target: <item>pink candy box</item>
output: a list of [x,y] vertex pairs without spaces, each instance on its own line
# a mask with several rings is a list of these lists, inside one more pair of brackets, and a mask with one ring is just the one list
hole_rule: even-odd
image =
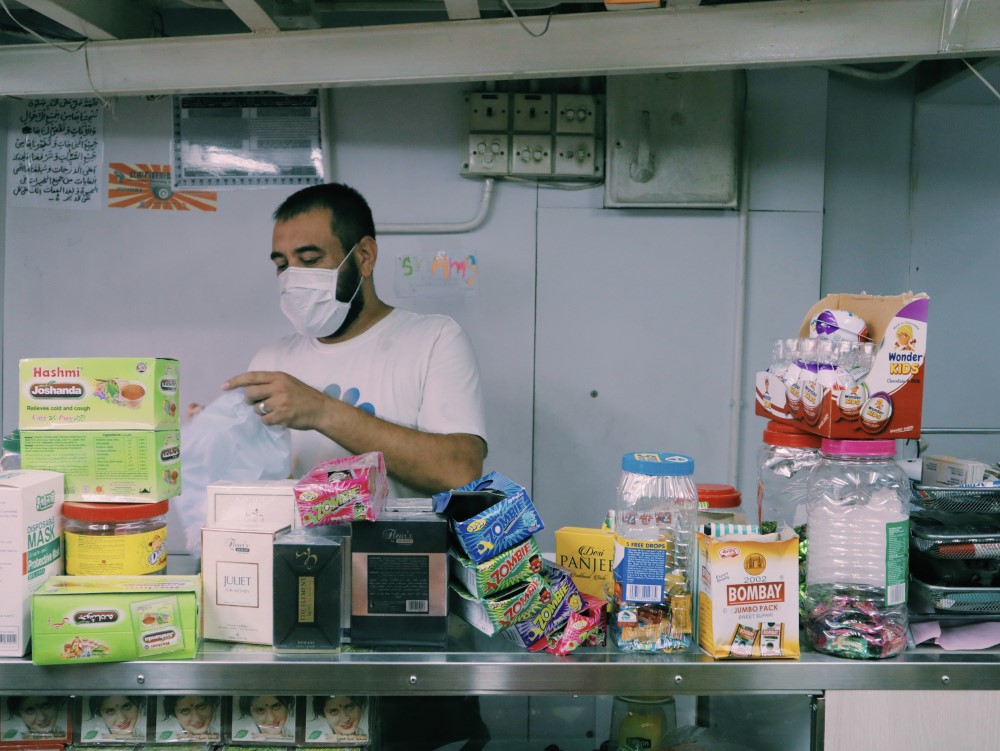
[[361,455],[338,458],[319,463],[304,476],[293,488],[298,516],[303,526],[317,526],[348,523],[361,520],[375,521],[383,508],[388,494],[388,484],[382,452],[370,452]]

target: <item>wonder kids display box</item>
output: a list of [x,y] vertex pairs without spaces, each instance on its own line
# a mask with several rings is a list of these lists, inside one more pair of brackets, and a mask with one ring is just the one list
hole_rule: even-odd
[[82,358],[63,357],[59,358],[32,358],[20,360],[19,425],[20,430],[73,429],[129,430],[177,430],[179,426],[178,398],[180,379],[178,361],[174,359],[150,357],[102,357]]
[[925,294],[912,292],[894,296],[874,296],[863,294],[836,294],[825,297],[815,304],[806,315],[799,332],[799,337],[808,338],[812,321],[823,311],[847,310],[867,323],[865,339],[877,343],[874,362],[869,372],[849,388],[821,389],[820,394],[814,396],[815,408],[805,412],[801,402],[789,398],[786,386],[778,376],[768,371],[757,371],[755,378],[755,414],[794,426],[806,432],[837,439],[916,438],[920,435],[928,324],[929,297]]
[[772,534],[738,533],[711,535],[698,532],[699,557],[698,642],[703,651],[715,658],[798,658],[800,654],[799,639],[798,538],[790,527],[785,527],[781,532]]
[[63,476],[59,473],[39,470],[17,470],[0,473],[0,656],[19,657],[26,652],[30,635],[30,610],[31,596],[49,577],[63,573],[62,537]]
[[39,665],[57,665],[161,659],[189,659],[195,657],[201,637],[199,606],[201,598],[201,579],[197,576],[52,576],[32,597],[32,661]]

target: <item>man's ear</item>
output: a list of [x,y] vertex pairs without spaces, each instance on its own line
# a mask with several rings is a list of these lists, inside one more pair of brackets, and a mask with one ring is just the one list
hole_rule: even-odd
[[359,269],[362,277],[368,277],[372,276],[377,260],[378,252],[378,247],[375,239],[370,236],[366,235],[359,242],[355,252],[358,258]]

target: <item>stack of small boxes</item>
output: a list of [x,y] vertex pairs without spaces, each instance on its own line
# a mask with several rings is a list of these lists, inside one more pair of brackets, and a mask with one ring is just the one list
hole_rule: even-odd
[[[166,566],[166,516],[169,499],[181,493],[180,437],[178,411],[179,363],[165,358],[96,357],[92,358],[37,358],[20,360],[19,422],[23,468],[61,472],[65,478],[63,516],[78,521],[87,534],[66,531],[66,572],[71,575],[139,575],[162,572]],[[127,525],[162,517],[162,521],[145,529],[129,529],[136,546],[142,537],[142,555],[114,555],[86,538],[100,534],[122,533],[117,524]]]
[[525,489],[500,474],[493,472],[482,479],[451,493],[435,496],[436,503],[449,516],[456,544],[450,549],[450,609],[486,635],[498,634],[525,648],[536,647],[563,626],[572,613],[583,609],[583,600],[566,570],[544,563],[534,535],[544,526]]

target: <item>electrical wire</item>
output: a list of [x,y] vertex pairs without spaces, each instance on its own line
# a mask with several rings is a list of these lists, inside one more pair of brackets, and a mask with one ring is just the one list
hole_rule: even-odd
[[871,71],[847,65],[834,65],[820,66],[828,70],[866,80],[877,81],[889,80],[901,76],[919,64],[920,60],[910,60],[902,63],[893,69],[886,71]]
[[1000,93],[974,66],[969,63],[966,59],[962,58],[962,61],[977,78],[1000,100]]
[[92,78],[88,50],[91,39],[85,39],[76,46],[66,46],[55,42],[47,38],[20,22],[13,14],[7,4],[6,0],[0,0],[0,5],[9,17],[15,24],[33,37],[48,45],[69,53],[74,53],[82,50],[84,55],[85,69],[89,85],[95,95],[104,107],[113,110],[113,102],[108,100],[95,86]]
[[519,24],[526,33],[533,37],[539,37],[547,33],[554,13],[554,11],[550,11],[547,17],[545,25],[541,32],[536,33],[529,29],[515,11],[508,0],[502,0],[503,4],[506,8]]

